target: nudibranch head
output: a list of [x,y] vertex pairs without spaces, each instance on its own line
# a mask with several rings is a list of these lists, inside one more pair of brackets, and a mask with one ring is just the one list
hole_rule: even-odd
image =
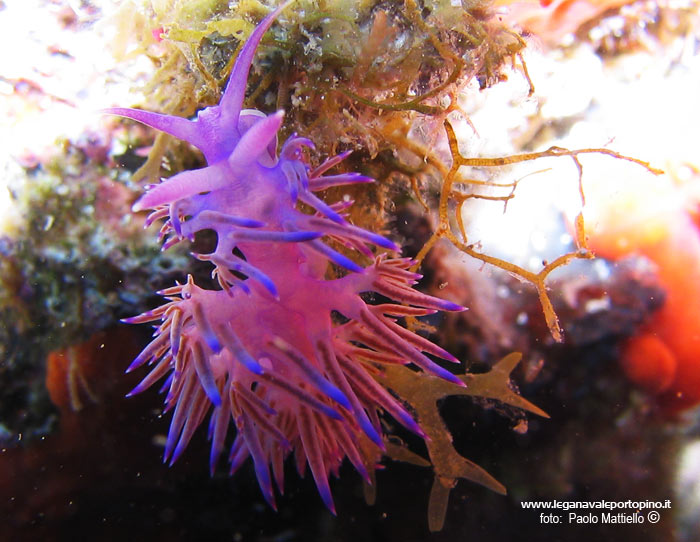
[[[218,105],[202,109],[194,120],[127,108],[109,108],[103,112],[130,118],[190,143],[201,151],[209,165],[227,159],[243,135],[256,120],[266,117],[258,112],[244,111],[242,108],[248,76],[256,50],[263,36],[279,14],[291,1],[287,1],[264,18],[251,34],[241,50],[230,75],[229,81]],[[264,146],[258,150],[263,151]]]

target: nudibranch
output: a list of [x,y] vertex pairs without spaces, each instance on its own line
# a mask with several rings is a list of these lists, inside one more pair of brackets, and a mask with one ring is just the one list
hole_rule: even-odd
[[606,196],[589,198],[590,245],[597,255],[614,260],[633,254],[645,256],[655,265],[659,282],[665,291],[665,298],[662,306],[636,335],[627,340],[622,349],[621,358],[624,371],[633,382],[656,396],[664,410],[673,413],[700,404],[700,232],[693,216],[692,202],[697,199],[689,196],[687,188],[674,185],[668,178],[650,181],[639,179],[626,186],[615,185]]
[[[394,242],[349,223],[344,212],[353,202],[326,203],[315,194],[333,186],[373,181],[357,173],[325,174],[349,154],[344,152],[311,169],[301,150],[314,148],[310,140],[292,135],[276,154],[277,134],[283,120],[283,111],[267,115],[259,111],[242,109],[248,74],[260,40],[286,3],[265,16],[241,49],[219,104],[200,111],[194,120],[132,109],[114,108],[106,112],[127,117],[191,143],[203,153],[208,166],[192,171],[184,171],[153,186],[133,205],[133,211],[152,210],[145,224],[164,219],[160,235],[165,249],[208,229],[217,233],[214,251],[193,256],[211,263],[220,290],[203,289],[189,276],[185,282],[159,292],[168,302],[148,312],[125,320],[129,323],[157,322],[153,340],[128,367],[128,372],[147,364],[151,370],[130,394],[140,393],[163,379],[165,410],[173,412],[163,458],[171,464],[181,456],[197,428],[208,418],[211,472],[217,467],[231,424],[236,428],[228,456],[231,474],[251,457],[264,498],[275,508],[274,482],[280,494],[283,490],[283,462],[293,452],[300,475],[309,467],[325,505],[335,511],[328,481],[346,457],[367,481],[379,451],[384,449],[384,430],[379,417],[385,413],[418,436],[425,434],[407,407],[375,379],[388,364],[414,365],[417,379],[428,372],[462,387],[464,383],[429,356],[457,362],[450,353],[401,325],[401,318],[428,315],[439,310],[460,311],[460,305],[418,292],[412,287],[421,276],[409,270],[412,260],[386,255],[400,250]],[[330,264],[347,270],[340,278],[326,279]],[[383,302],[372,304],[364,300],[374,291]],[[362,267],[358,255],[373,263]]]

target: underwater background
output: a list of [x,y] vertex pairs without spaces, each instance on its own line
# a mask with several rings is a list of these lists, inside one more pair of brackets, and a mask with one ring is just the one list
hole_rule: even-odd
[[[126,370],[154,337],[150,327],[121,322],[162,305],[162,292],[191,277],[205,291],[257,280],[250,266],[231,271],[229,282],[213,275],[209,261],[191,256],[215,252],[218,238],[210,227],[162,251],[158,218],[146,230],[133,204],[162,180],[212,164],[193,146],[138,123],[104,114],[104,108],[135,108],[187,119],[219,104],[238,57],[255,28],[280,2],[197,0],[108,1],[0,0],[0,144],[0,512],[3,540],[438,540],[700,540],[700,447],[697,405],[700,401],[700,255],[697,124],[700,120],[700,14],[695,1],[557,0],[551,3],[525,2],[296,0],[285,6],[255,50],[242,104],[270,116],[284,109],[278,135],[261,158],[296,163],[282,178],[325,188],[316,199],[292,199],[299,216],[332,221],[341,214],[349,239],[327,225],[323,239],[331,249],[313,272],[321,285],[370,271],[383,258],[406,258],[385,288],[364,289],[356,298],[369,308],[404,305],[377,317],[383,324],[356,324],[341,310],[328,315],[327,326],[353,349],[372,382],[362,389],[347,375],[364,407],[340,409],[331,369],[255,410],[263,385],[249,384],[240,409],[232,413],[223,456],[228,457],[237,431],[253,426],[267,436],[274,430],[250,413],[272,413],[290,399],[341,412],[353,445],[319,444],[327,469],[336,515],[330,511],[308,443],[279,423],[294,452],[283,464],[284,494],[276,483],[274,511],[266,500],[258,461],[246,460],[232,477],[221,463],[210,473],[210,444],[205,426],[196,430],[175,465],[163,464],[172,419],[157,388],[130,394],[148,372]],[[217,403],[199,357],[184,358],[202,401],[186,403],[193,416]],[[273,322],[263,314],[241,324],[246,348],[260,329],[280,326],[279,336],[295,338],[312,324]],[[565,511],[566,504],[602,501],[660,503],[615,510],[606,524],[602,509]],[[215,378],[222,364],[202,322],[221,309],[213,303],[198,321]],[[285,154],[283,142],[297,134],[315,146]],[[283,346],[287,363],[319,365]],[[527,509],[523,503],[557,502],[557,510]],[[244,246],[228,251],[247,263],[255,260]],[[329,433],[325,418],[315,415],[319,440]],[[209,185],[185,195],[208,201]],[[187,224],[196,212],[167,210]],[[303,303],[321,304],[320,285]],[[283,257],[280,242],[264,256]],[[255,311],[249,296],[239,310]],[[178,326],[165,319],[161,332]]]

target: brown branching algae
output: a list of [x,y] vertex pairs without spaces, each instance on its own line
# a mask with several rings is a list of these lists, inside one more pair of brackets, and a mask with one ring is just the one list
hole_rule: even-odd
[[[444,173],[444,180],[440,189],[439,211],[439,222],[438,227],[416,256],[417,267],[437,241],[444,238],[454,244],[459,250],[476,259],[504,270],[513,275],[533,284],[537,291],[548,327],[554,339],[558,342],[563,341],[562,331],[548,295],[545,281],[554,270],[569,263],[572,259],[590,259],[595,255],[588,250],[586,241],[583,214],[579,213],[575,221],[575,240],[577,247],[575,251],[563,254],[551,262],[544,262],[541,270],[536,273],[514,264],[478,251],[473,244],[469,244],[468,237],[462,218],[462,205],[469,198],[490,198],[473,192],[464,192],[459,185],[473,187],[486,184],[511,189],[505,196],[494,198],[506,203],[513,195],[517,186],[517,181],[509,184],[496,185],[480,181],[461,178],[458,174],[461,166],[498,167],[549,157],[572,157],[579,174],[578,183],[582,208],[585,203],[583,184],[583,167],[579,160],[578,155],[596,153],[639,164],[657,176],[663,171],[653,168],[646,162],[635,158],[623,156],[608,149],[592,149],[570,150],[554,147],[544,151],[496,158],[466,158],[460,153],[456,136],[450,124],[446,121],[445,128],[447,132],[452,160],[450,171],[444,172],[444,166],[439,167]],[[451,212],[455,216],[459,234],[455,233],[451,223]]]
[[[482,485],[498,493],[505,494],[507,489],[483,469],[474,463],[458,454],[452,446],[452,438],[443,421],[439,412],[437,402],[448,396],[462,395],[495,400],[507,405],[544,417],[549,417],[546,413],[513,391],[510,381],[510,375],[522,357],[520,353],[512,353],[496,363],[486,374],[466,374],[459,377],[467,387],[463,388],[435,378],[416,379],[414,372],[405,367],[395,366],[387,368],[382,378],[386,386],[394,391],[408,402],[416,411],[418,420],[425,426],[428,439],[426,443],[435,475],[428,508],[428,521],[431,532],[442,530],[447,509],[449,492],[460,478]],[[389,456],[398,460],[401,456],[390,451]]]

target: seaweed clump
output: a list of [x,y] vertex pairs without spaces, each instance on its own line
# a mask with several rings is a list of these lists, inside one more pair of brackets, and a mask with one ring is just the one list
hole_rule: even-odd
[[[388,194],[395,200],[398,184],[416,185],[414,164],[403,155],[410,152],[411,133],[418,129],[434,142],[442,130],[441,120],[458,109],[456,96],[460,88],[474,80],[483,89],[505,79],[507,68],[515,64],[525,44],[521,37],[499,21],[487,4],[479,2],[459,4],[445,0],[424,1],[406,0],[355,2],[298,0],[290,5],[263,42],[253,68],[247,106],[261,110],[286,109],[282,138],[294,132],[313,140],[321,157],[351,149],[355,151],[345,165],[381,181],[369,189],[333,191],[331,199],[348,193],[359,202],[352,219],[365,227],[379,231],[384,225]],[[147,53],[158,66],[155,75],[144,89],[146,109],[189,117],[202,107],[217,103],[238,51],[255,24],[270,9],[255,1],[241,1],[231,6],[226,2],[207,0],[193,3],[163,0],[139,11],[133,7],[123,10],[122,20],[140,20],[134,53]],[[167,136],[159,134],[148,160],[134,178],[154,181],[160,176],[163,157],[183,156],[184,149]],[[416,126],[426,118],[431,121],[420,128]],[[124,51],[127,45],[120,42],[118,49]]]
[[52,432],[55,417],[44,383],[46,355],[51,351],[83,340],[95,332],[113,325],[115,317],[125,316],[148,303],[152,289],[172,280],[174,271],[187,264],[181,253],[162,255],[157,244],[142,235],[138,221],[132,221],[128,210],[133,196],[129,184],[114,162],[108,159],[110,143],[100,135],[94,134],[77,142],[63,141],[52,157],[31,159],[10,186],[19,218],[13,232],[0,236],[0,385],[0,441],[7,445]]

